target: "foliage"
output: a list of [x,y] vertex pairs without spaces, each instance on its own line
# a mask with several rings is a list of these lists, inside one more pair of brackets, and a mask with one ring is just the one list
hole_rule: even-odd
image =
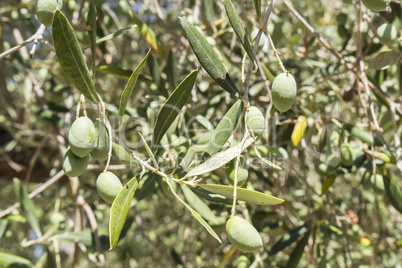
[[[0,216],[0,267],[76,266],[169,267],[173,266],[198,267],[393,267],[401,265],[402,156],[401,143],[402,130],[400,1],[392,1],[383,12],[372,12],[359,1],[225,1],[200,1],[64,0],[63,8],[54,13],[52,27],[45,28],[35,17],[35,2],[3,0],[0,5],[0,92],[0,182],[2,198]],[[63,171],[63,157],[69,146],[68,134],[72,123],[80,115],[105,126],[111,142],[104,142],[109,158],[93,159],[80,177],[66,177]],[[243,253],[231,245],[225,232],[225,223],[234,216],[244,218],[262,239],[263,248],[253,253]],[[297,95],[290,109],[281,113],[271,99],[271,87],[276,76],[289,73],[296,79]],[[123,186],[111,204],[104,202],[96,191],[96,178],[107,169],[116,174]],[[249,178],[243,187],[230,186],[225,177],[225,164],[234,162],[234,186],[237,181],[239,162],[243,157],[247,164]],[[250,105],[263,112],[265,131],[260,135],[251,135],[246,122]],[[388,36],[379,26],[385,23],[393,31]]]

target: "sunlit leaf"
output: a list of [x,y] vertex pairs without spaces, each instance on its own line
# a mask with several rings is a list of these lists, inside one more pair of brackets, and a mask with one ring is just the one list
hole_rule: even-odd
[[330,187],[331,187],[336,177],[336,175],[329,175],[324,182],[321,189],[321,196],[325,194],[329,188]]
[[184,30],[192,48],[194,52],[200,63],[209,75],[225,90],[234,96],[239,98],[240,96],[239,90],[237,88],[230,77],[225,67],[212,47],[207,41],[204,36],[200,33],[196,27],[186,20],[181,18],[181,24]]
[[242,45],[248,56],[252,62],[256,62],[255,61],[251,47],[250,43],[243,25],[240,18],[231,1],[232,0],[224,0],[224,6],[231,25],[237,37]]
[[2,252],[0,252],[0,267],[8,268],[19,267],[17,268],[22,268],[33,267],[33,265],[29,260],[16,255],[11,254]]
[[168,181],[167,182],[168,184],[171,190],[171,191],[178,200],[191,212],[193,217],[199,221],[201,225],[203,225],[210,234],[217,240],[221,243],[222,243],[221,239],[219,237],[208,223],[197,213],[194,209],[178,196],[174,189],[172,185],[173,184]]
[[90,74],[76,36],[72,27],[68,20],[60,10],[56,10],[53,18],[52,33],[55,52],[59,62],[66,76],[77,89],[90,101],[96,103],[99,101],[97,96],[93,81]]
[[25,188],[22,184],[20,180],[16,178],[13,179],[14,188],[22,213],[27,220],[38,237],[41,237],[42,235],[40,227],[39,220],[36,214],[36,209],[34,204],[31,198],[29,198],[28,194]]
[[125,110],[129,101],[134,88],[140,73],[144,65],[151,50],[148,50],[147,54],[145,56],[133,72],[129,79],[123,92],[121,96],[119,108],[119,116],[122,118],[125,112]]
[[[248,203],[260,205],[275,205],[280,204],[284,202],[284,200],[276,197],[259,192],[243,188],[237,188],[237,198]],[[228,198],[233,198],[233,193],[234,187],[230,186],[214,184],[198,184],[197,186],[202,188],[208,191],[222,195]]]
[[123,227],[129,210],[132,199],[138,186],[138,181],[137,177],[134,177],[121,189],[119,193],[116,197],[111,207],[110,212],[109,230],[110,244],[110,249],[112,249],[116,246]]
[[220,152],[214,155],[206,161],[203,163],[195,167],[186,174],[185,177],[190,177],[200,175],[205,173],[210,172],[221,167],[233,159],[240,153],[248,147],[254,142],[254,139],[250,138],[248,138],[245,142],[242,148],[240,143],[239,145],[233,146],[226,150],[222,152]]
[[155,146],[159,144],[163,136],[179,114],[182,108],[186,102],[190,94],[195,82],[199,70],[195,70],[186,77],[178,86],[169,97],[163,105],[160,110],[158,115],[155,127],[153,133],[153,138],[152,147],[155,148]]
[[101,38],[97,40],[96,39],[96,44],[100,44],[100,43],[108,41],[113,39],[119,36],[125,32],[129,30],[134,29],[138,27],[137,25],[131,25],[133,26],[126,27],[118,30]]
[[298,118],[292,133],[291,138],[292,146],[295,147],[298,145],[302,138],[307,127],[307,119],[305,116],[301,115]]
[[221,120],[213,132],[211,136],[207,147],[204,152],[203,159],[208,159],[213,155],[220,151],[223,146],[231,135],[236,127],[241,116],[244,105],[242,101],[238,99],[232,106]]
[[215,225],[219,223],[218,219],[214,214],[207,204],[201,200],[198,196],[194,194],[191,190],[184,186],[181,186],[184,195],[186,200],[189,204],[192,207],[205,219],[210,223]]

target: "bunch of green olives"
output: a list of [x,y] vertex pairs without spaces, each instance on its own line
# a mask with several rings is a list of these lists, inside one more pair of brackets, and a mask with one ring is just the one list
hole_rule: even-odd
[[68,136],[70,146],[65,153],[63,161],[63,169],[67,176],[72,177],[77,177],[84,173],[92,157],[93,158],[100,161],[104,161],[108,158],[109,144],[110,141],[108,133],[104,125],[98,122],[93,123],[88,117],[80,117],[75,120],[70,129]]

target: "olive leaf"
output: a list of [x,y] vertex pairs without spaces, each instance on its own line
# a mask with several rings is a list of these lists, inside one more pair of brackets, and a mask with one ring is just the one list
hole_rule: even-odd
[[[243,188],[237,187],[237,198],[242,201],[249,203],[260,205],[275,205],[280,204],[284,202],[284,200],[276,197],[259,192]],[[230,186],[214,184],[197,184],[197,186],[202,188],[208,191],[222,195],[229,198],[233,197],[233,188],[235,187]]]
[[134,88],[140,73],[151,51],[151,49],[150,48],[145,56],[133,72],[128,81],[127,82],[126,86],[121,96],[119,108],[119,114],[120,118],[122,118],[125,112],[125,110]]
[[295,147],[298,145],[302,138],[307,127],[307,119],[305,116],[301,115],[298,118],[292,133],[291,136],[291,142],[293,147]]
[[184,186],[181,185],[181,189],[183,193],[186,200],[189,204],[191,206],[205,219],[210,223],[216,225],[219,223],[219,220],[214,214],[207,204],[204,202],[188,188]]
[[257,146],[254,146],[254,149],[257,156],[263,163],[277,170],[283,170],[282,168],[270,161],[262,157],[258,150]]
[[153,30],[147,26],[147,24],[142,21],[136,16],[135,16],[133,11],[130,5],[125,1],[119,1],[119,5],[122,11],[126,13],[125,15],[128,15],[137,26],[138,24],[138,30],[140,34],[148,43],[153,51],[155,51],[160,57],[165,58],[165,53],[163,49],[163,47],[161,43],[157,38]]
[[310,236],[310,232],[309,230],[297,244],[295,248],[289,257],[286,267],[292,268],[294,267],[298,267],[298,265],[302,255],[303,255],[305,246],[307,245]]
[[217,194],[210,191],[208,191],[198,186],[194,187],[189,186],[189,189],[202,198],[215,203],[220,203],[228,205],[232,205],[233,203],[233,199],[231,198],[226,197],[220,194]]
[[204,151],[203,160],[205,160],[209,158],[213,155],[219,152],[233,132],[237,125],[243,110],[244,105],[242,100],[237,100],[227,112],[221,120],[213,132],[210,138],[208,145]]
[[199,32],[197,28],[185,19],[180,18],[182,26],[185,32],[191,46],[197,58],[202,66],[205,70],[215,81],[219,85],[225,90],[232,95],[238,98],[240,97],[240,93],[230,77],[225,67],[212,47],[207,41],[203,35]]
[[336,177],[336,175],[329,175],[326,179],[322,185],[321,191],[321,195],[319,196],[323,196],[328,190],[330,186],[332,186],[333,183]]
[[119,36],[125,32],[132,29],[137,28],[139,27],[137,25],[133,25],[131,26],[125,27],[116,31],[101,38],[97,40],[96,39],[96,44],[99,44],[113,39]]
[[379,53],[373,58],[369,64],[369,69],[379,70],[383,70],[388,68],[399,60],[400,57],[400,53],[396,51],[390,50],[386,50],[388,51],[383,51]]
[[170,50],[166,61],[166,65],[164,69],[166,73],[168,85],[169,85],[169,92],[171,92],[176,88],[178,79],[178,73],[177,62],[173,52],[171,51]]
[[398,187],[393,180],[386,176],[383,177],[384,183],[384,185],[386,196],[389,201],[394,207],[394,208],[402,214],[402,192]]
[[221,239],[219,237],[208,223],[197,213],[194,209],[178,196],[173,187],[171,182],[170,181],[166,181],[168,184],[171,190],[171,191],[178,200],[191,212],[193,217],[197,219],[200,223],[200,224],[204,226],[209,233],[217,240],[221,243],[222,243]]
[[33,265],[29,260],[16,255],[11,254],[2,252],[0,252],[0,267],[9,267],[28,268],[33,267]]
[[214,1],[210,0],[203,0],[202,2],[201,0],[202,6],[202,8],[205,14],[205,16],[209,24],[214,32],[218,31],[215,25],[215,18],[214,7],[213,5]]
[[78,42],[77,38],[71,25],[67,19],[60,10],[56,10],[53,17],[52,34],[55,53],[62,68],[65,74],[70,81],[87,99],[96,104],[99,102],[96,92],[94,84],[85,61],[85,59]]
[[224,6],[230,23],[236,35],[246,52],[248,56],[253,63],[255,63],[255,61],[253,53],[251,48],[250,43],[243,25],[240,18],[231,1],[232,0],[224,0]]
[[95,78],[95,73],[96,69],[95,66],[96,46],[96,35],[97,31],[96,18],[96,8],[93,0],[90,0],[89,4],[89,8],[86,20],[86,28],[90,41],[91,54],[92,72],[92,73]]
[[148,154],[152,160],[156,168],[157,167],[158,169],[158,164],[156,159],[151,149],[147,143],[145,139],[139,131],[138,133],[144,144],[144,146]]
[[342,123],[343,128],[347,130],[350,134],[350,135],[359,139],[365,143],[366,143],[371,146],[372,140],[375,146],[381,146],[383,145],[382,141],[375,137],[374,136],[374,141],[370,132],[363,130],[358,127],[354,125],[343,122]]
[[116,246],[125,222],[131,202],[134,196],[136,190],[138,186],[139,180],[137,177],[134,177],[122,188],[116,197],[111,207],[110,212],[109,231],[110,245],[110,249],[112,249]]
[[255,8],[258,19],[262,20],[261,19],[261,0],[253,0],[254,8]]
[[194,85],[198,72],[198,70],[195,70],[186,77],[178,86],[169,97],[166,101],[161,108],[157,117],[156,124],[153,133],[152,146],[154,150],[157,144],[158,145],[164,135],[174,121],[178,115],[180,111],[186,102]]
[[34,203],[30,197],[28,195],[27,191],[18,178],[14,178],[13,180],[14,188],[22,213],[27,220],[38,237],[41,237],[42,235],[40,227],[39,220],[36,214],[36,209]]
[[272,247],[269,252],[270,255],[274,255],[281,251],[285,248],[289,246],[294,242],[301,236],[308,232],[312,221],[310,220],[309,220],[302,225],[294,229],[282,236],[280,240],[275,243]]
[[241,152],[251,145],[254,141],[254,139],[250,137],[248,138],[247,138],[242,148],[240,143],[239,145],[233,146],[226,150],[222,152],[220,152],[214,155],[206,161],[199,165],[195,167],[186,174],[185,177],[190,177],[199,175],[218,169],[218,168],[223,166],[227,163],[233,159]]

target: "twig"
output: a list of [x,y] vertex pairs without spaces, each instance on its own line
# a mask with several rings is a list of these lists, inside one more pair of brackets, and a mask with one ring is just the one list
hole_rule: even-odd
[[12,48],[0,54],[0,59],[1,59],[15,52],[33,42],[36,40],[38,41],[43,40],[43,34],[46,28],[47,27],[42,24],[34,35],[27,39],[23,42]]
[[[255,42],[253,50],[253,56],[255,57],[257,52],[258,46],[263,32],[266,27],[271,13],[274,5],[275,5],[276,1],[277,0],[271,0],[271,2],[265,15],[260,29],[259,30],[255,38]],[[249,84],[250,76],[254,66],[253,62],[250,62],[249,66],[244,83],[244,95],[247,106],[249,105],[249,96],[248,98]]]
[[[31,198],[35,197],[37,195],[42,192],[50,186],[57,182],[60,179],[64,176],[64,172],[65,171],[61,170],[51,178],[44,183],[38,187],[28,195]],[[16,203],[6,209],[4,211],[0,212],[0,219],[9,214],[20,206],[20,203]]]

